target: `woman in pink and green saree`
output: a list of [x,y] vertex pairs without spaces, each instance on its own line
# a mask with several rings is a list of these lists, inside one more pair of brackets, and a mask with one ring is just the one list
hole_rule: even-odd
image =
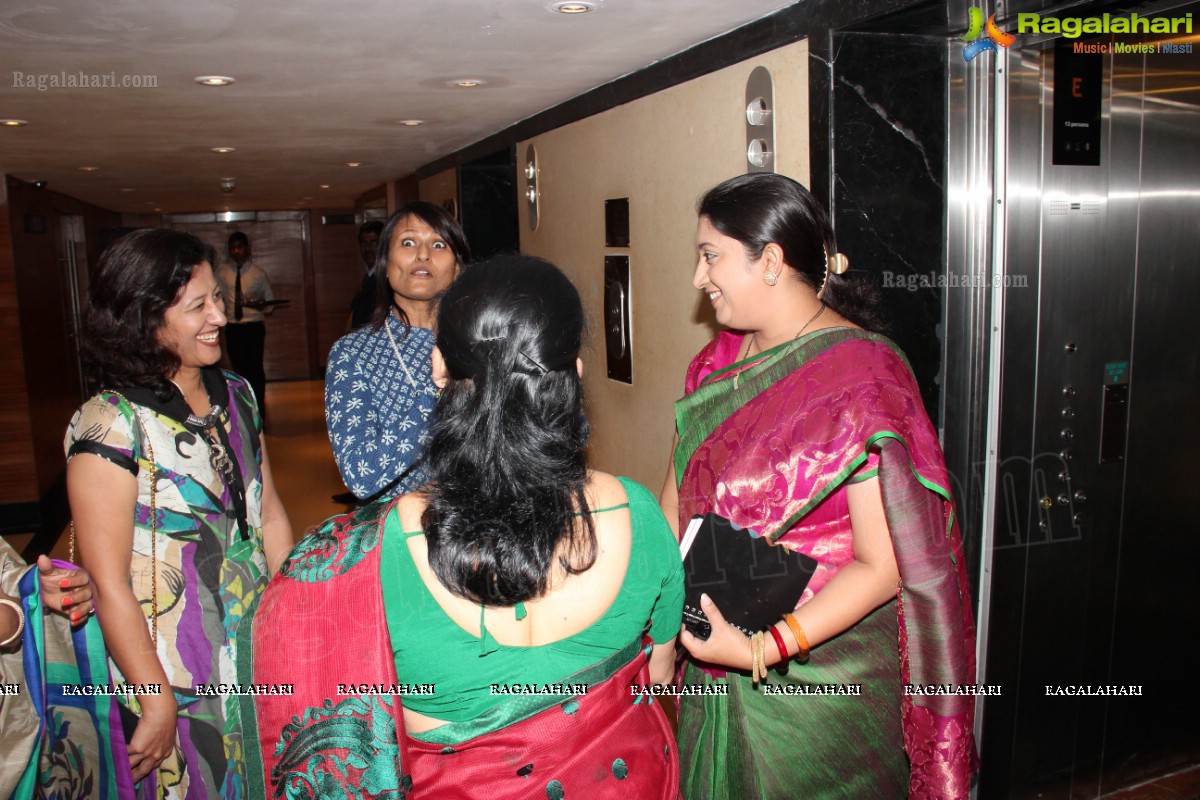
[[579,351],[584,317],[578,294],[564,275],[547,262],[515,255],[472,266],[452,285],[440,302],[432,374],[441,391],[427,456],[430,482],[421,490],[331,520],[299,543],[240,631],[251,637],[254,652],[240,664],[244,683],[263,693],[245,697],[244,717],[254,728],[252,791],[271,797],[454,798],[677,798],[678,758],[670,726],[652,687],[670,681],[682,602],[682,564],[674,537],[652,494],[632,481],[588,469]]
[[757,174],[732,179],[711,190],[700,203],[694,285],[708,295],[724,331],[694,359],[687,372],[686,395],[676,404],[677,442],[662,499],[664,510],[683,527],[695,516],[714,512],[741,528],[819,563],[793,610],[767,629],[748,636],[729,624],[707,596],[701,603],[714,628],[705,641],[685,631],[679,639],[688,652],[685,682],[728,684],[728,697],[682,697],[679,726],[682,789],[688,798],[791,798],[795,797],[966,798],[977,760],[973,738],[973,697],[968,694],[920,694],[905,687],[935,685],[969,691],[975,686],[974,629],[962,549],[943,458],[907,362],[891,340],[868,330],[879,324],[866,295],[841,276],[848,263],[835,249],[826,213],[806,189],[783,175]]

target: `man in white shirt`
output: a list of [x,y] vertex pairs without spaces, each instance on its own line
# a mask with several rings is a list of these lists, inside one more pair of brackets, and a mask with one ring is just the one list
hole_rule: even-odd
[[236,231],[229,236],[228,243],[229,260],[218,269],[216,276],[222,287],[228,323],[225,330],[227,350],[233,371],[244,377],[253,389],[262,415],[266,419],[264,358],[265,330],[264,317],[273,309],[267,302],[274,299],[267,273],[252,262],[249,239],[244,232]]

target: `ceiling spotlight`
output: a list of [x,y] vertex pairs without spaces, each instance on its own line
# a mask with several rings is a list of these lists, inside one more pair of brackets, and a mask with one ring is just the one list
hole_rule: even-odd
[[207,75],[194,78],[195,82],[203,86],[220,87],[230,85],[236,81],[233,77],[217,75]]
[[407,119],[398,121],[400,125],[408,127],[414,127],[419,126],[425,123],[425,120],[417,119]]
[[231,153],[236,151],[236,147],[223,146],[221,147],[215,147],[211,148],[212,152],[220,154],[226,154]]
[[466,79],[459,79],[451,81],[451,85],[461,88],[472,88],[487,84],[486,81],[479,79],[468,78]]
[[361,166],[361,162],[346,162],[346,166],[353,168],[355,168]]
[[3,119],[0,119],[0,125],[7,127],[22,127],[29,124],[27,120],[11,118],[7,118]]
[[96,166],[80,166],[79,169],[86,172],[94,172],[99,170],[100,168]]
[[580,14],[592,11],[595,7],[591,2],[580,2],[577,0],[566,2],[561,2],[555,3],[550,6],[550,10],[560,13],[567,14]]
[[319,185],[321,189],[328,189],[330,188],[330,184],[321,184]]

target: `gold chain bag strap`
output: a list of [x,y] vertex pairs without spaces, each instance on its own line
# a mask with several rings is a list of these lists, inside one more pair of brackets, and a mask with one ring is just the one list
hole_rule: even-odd
[[[148,433],[134,404],[118,391],[106,390],[107,394],[114,395],[128,405],[142,436],[149,464],[150,524],[151,558],[152,573],[151,578],[151,595],[152,612],[151,617],[152,641],[156,651],[158,643],[158,622],[159,612],[157,592],[156,484],[157,480],[157,467],[152,444]],[[70,524],[69,551],[69,561],[76,564],[76,536],[73,518]]]

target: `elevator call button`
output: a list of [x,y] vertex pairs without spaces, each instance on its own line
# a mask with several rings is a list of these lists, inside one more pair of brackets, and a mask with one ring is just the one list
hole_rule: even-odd
[[1129,365],[1128,361],[1118,361],[1105,363],[1105,385],[1111,385],[1128,383],[1128,377]]

